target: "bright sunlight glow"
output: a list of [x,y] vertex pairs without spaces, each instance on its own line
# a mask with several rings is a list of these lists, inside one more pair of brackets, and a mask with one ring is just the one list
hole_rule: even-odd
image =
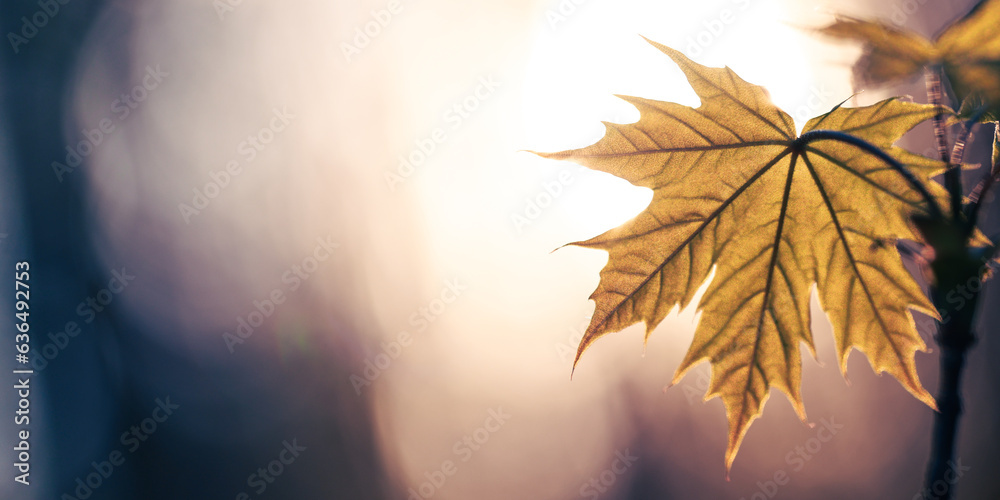
[[[542,23],[526,73],[524,85],[524,130],[531,150],[556,151],[589,145],[604,135],[601,120],[627,124],[638,120],[639,112],[613,94],[632,95],[698,106],[698,99],[672,61],[643,40],[640,35],[678,49],[697,62],[711,66],[729,65],[746,81],[767,87],[775,103],[793,116],[799,129],[811,116],[820,115],[841,100],[812,80],[802,43],[810,35],[788,23],[783,6],[779,0],[725,0],[701,2],[646,2],[638,0],[623,0],[612,2],[587,2],[562,19],[551,15]],[[571,189],[559,202],[585,237],[593,236],[625,222],[643,209],[652,198],[652,191],[634,186],[614,176],[581,168]],[[542,173],[558,162],[533,158]]]

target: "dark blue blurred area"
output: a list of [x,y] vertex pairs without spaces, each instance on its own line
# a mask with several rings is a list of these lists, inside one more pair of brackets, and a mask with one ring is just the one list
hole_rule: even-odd
[[[198,360],[136,327],[114,300],[97,314],[79,314],[86,297],[106,298],[110,274],[94,255],[92,209],[85,175],[68,175],[60,182],[49,164],[65,157],[72,123],[72,91],[81,48],[99,16],[119,17],[121,22],[110,22],[122,32],[104,34],[118,39],[122,54],[128,54],[130,37],[127,16],[115,12],[128,7],[128,2],[54,1],[46,2],[4,2],[0,14],[3,34],[11,33],[0,52],[0,84],[2,117],[3,231],[10,233],[0,243],[3,269],[13,269],[16,260],[31,263],[31,315],[32,347],[37,350],[48,344],[63,346],[51,360],[36,359],[36,374],[31,380],[31,487],[14,486],[6,498],[179,499],[237,498],[240,492],[265,498],[384,498],[392,490],[375,447],[367,398],[359,398],[345,381],[354,370],[345,356],[329,355],[330,345],[311,352],[294,351],[281,360],[247,349],[221,364]],[[161,283],[164,300],[185,292]],[[180,257],[164,252],[162,266],[178,265]],[[80,327],[78,333],[68,337],[66,323],[73,321]],[[13,486],[11,467],[5,466],[2,479]],[[45,21],[36,34],[30,26],[35,18]],[[13,404],[6,389],[2,396],[5,409]],[[114,74],[128,74],[128,67],[119,67]],[[39,15],[42,3],[53,12]],[[285,452],[293,442],[297,453]],[[16,38],[22,31],[31,38]]]

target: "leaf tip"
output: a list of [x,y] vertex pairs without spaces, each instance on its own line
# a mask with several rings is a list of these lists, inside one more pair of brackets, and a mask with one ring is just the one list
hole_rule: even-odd
[[575,370],[578,365],[578,363],[580,359],[581,354],[582,353],[578,352],[574,360],[571,370],[570,380],[572,381],[573,377],[575,374]]
[[846,348],[841,351],[838,356],[839,360],[839,368],[847,386],[850,387],[851,383],[847,372],[847,368],[848,360],[850,356],[854,349],[849,347],[845,346]]
[[936,412],[939,411],[935,398],[920,384],[919,380],[916,380],[911,383],[905,383],[904,386],[914,397],[925,404]]
[[840,370],[846,386],[851,388],[852,384],[852,383],[847,373],[846,368],[846,364],[842,365],[841,364]]
[[571,380],[578,364],[581,358],[583,353],[594,339],[594,337],[591,333],[591,329],[589,327],[578,347],[571,372]]
[[572,156],[570,151],[552,152],[539,152],[532,150],[522,150],[522,151],[533,154],[542,158],[548,159],[561,160],[568,159]]
[[697,363],[702,360],[691,360],[685,359],[677,369],[676,369],[670,385],[671,386],[675,385],[680,382],[689,370]]
[[572,243],[568,243],[561,245],[550,251],[550,255],[555,252],[564,248],[571,246],[579,246],[579,242],[570,242]]
[[643,36],[644,39],[653,46],[671,58],[679,65],[683,65],[683,63],[693,63],[693,61],[680,51],[668,46],[655,41]]
[[801,421],[810,427],[814,426],[815,424],[809,422],[805,409],[804,402],[799,398],[792,397],[788,399],[790,399],[794,410]]
[[920,400],[929,406],[933,411],[938,412],[940,411],[936,403],[936,401],[926,390],[925,392],[927,397],[926,399],[922,398]]
[[732,465],[735,459],[736,452],[735,450],[731,452],[727,449],[725,460],[725,479],[727,482],[730,481],[730,474],[732,467]]

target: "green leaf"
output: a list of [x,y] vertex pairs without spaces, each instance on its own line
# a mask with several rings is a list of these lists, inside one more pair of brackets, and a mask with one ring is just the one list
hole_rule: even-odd
[[990,123],[1000,120],[1000,110],[994,109],[989,109],[988,104],[984,102],[980,95],[977,94],[966,97],[962,102],[960,108],[953,117],[955,121],[966,121],[973,120],[979,123]]

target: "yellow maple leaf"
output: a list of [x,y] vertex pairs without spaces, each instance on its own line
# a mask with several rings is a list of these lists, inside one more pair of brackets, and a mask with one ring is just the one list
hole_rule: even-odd
[[1000,0],[983,0],[968,15],[948,26],[933,42],[911,31],[877,22],[844,17],[819,31],[833,37],[863,42],[864,52],[855,67],[855,75],[858,82],[880,84],[918,75],[927,65],[941,65],[960,102],[971,96],[978,96],[992,105],[995,114],[1000,108],[1000,39],[997,35],[997,29],[1000,24]]
[[[675,374],[675,383],[695,364],[710,359],[713,374],[706,398],[722,397],[730,426],[725,462],[728,471],[750,423],[759,416],[772,386],[787,394],[801,419],[806,418],[801,396],[800,343],[815,355],[810,328],[810,293],[814,286],[833,327],[842,372],[852,348],[864,352],[877,372],[889,372],[914,396],[933,408],[936,403],[917,378],[913,353],[925,349],[908,309],[913,308],[937,316],[933,306],[905,268],[893,243],[898,239],[920,240],[908,217],[929,211],[926,196],[945,201],[947,193],[929,179],[946,165],[892,146],[905,132],[943,109],[892,99],[862,108],[837,108],[808,122],[800,139],[790,116],[772,104],[764,88],[744,82],[731,69],[700,66],[674,49],[649,41],[678,64],[702,102],[698,108],[622,95],[640,111],[640,121],[630,124],[606,123],[606,136],[589,147],[541,156],[572,161],[622,178],[655,192],[649,206],[632,220],[601,235],[573,245],[607,250],[609,257],[592,298],[597,306],[573,363],[598,338],[640,322],[646,324],[646,339],[674,306],[686,307],[714,268],[715,275],[697,307],[702,313],[691,347]],[[816,139],[821,130],[837,131],[871,143],[914,173],[909,183],[883,160],[843,141]],[[918,182],[927,186],[921,194],[912,186]]]

